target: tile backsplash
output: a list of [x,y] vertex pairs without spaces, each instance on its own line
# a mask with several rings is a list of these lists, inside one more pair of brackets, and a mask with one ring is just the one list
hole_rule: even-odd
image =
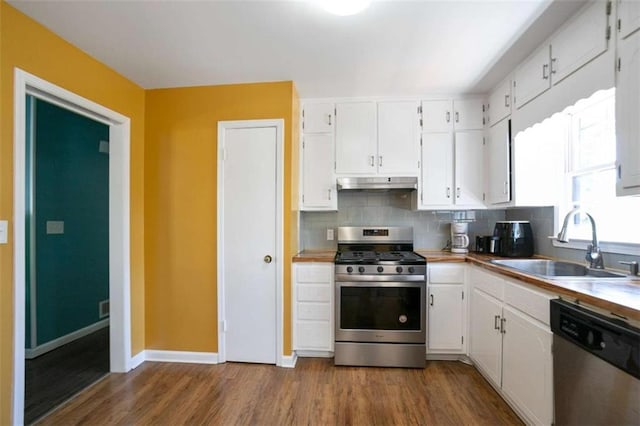
[[[335,249],[337,241],[327,241],[327,228],[335,229],[340,226],[412,226],[414,233],[414,247],[421,249],[441,249],[446,246],[450,236],[450,223],[461,215],[469,217],[474,215],[450,211],[411,211],[411,194],[403,192],[340,192],[338,196],[338,212],[301,212],[300,225],[301,248],[310,250],[327,249]],[[475,210],[475,221],[469,222],[469,233],[472,249],[476,235],[491,235],[496,220],[505,220],[505,210]]]
[[[554,235],[554,207],[517,208],[494,210],[477,210],[464,213],[453,211],[412,211],[410,194],[402,192],[340,192],[338,196],[338,212],[301,212],[300,221],[300,240],[301,249],[313,250],[336,249],[337,240],[327,241],[327,229],[335,229],[340,226],[412,226],[414,233],[414,246],[418,249],[426,249],[439,250],[446,246],[450,237],[450,223],[460,215],[475,216],[475,220],[469,222],[470,251],[475,248],[475,235],[491,235],[496,221],[503,220],[527,220],[531,222],[534,238],[534,250],[536,254],[575,261],[580,263],[584,262],[585,251],[554,246],[548,236]],[[605,268],[625,269],[617,262],[621,260],[637,260],[638,256],[605,253]]]

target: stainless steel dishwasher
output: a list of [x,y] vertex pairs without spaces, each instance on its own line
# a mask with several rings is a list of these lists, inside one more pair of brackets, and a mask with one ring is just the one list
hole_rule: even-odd
[[640,330],[621,320],[614,319],[562,300],[551,300],[551,328],[554,334],[553,343],[555,425],[640,425]]

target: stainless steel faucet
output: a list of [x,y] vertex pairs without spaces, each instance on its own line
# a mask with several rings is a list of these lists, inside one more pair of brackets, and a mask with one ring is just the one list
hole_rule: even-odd
[[591,215],[578,207],[573,209],[566,215],[561,229],[557,236],[557,240],[562,243],[568,243],[569,241],[567,235],[569,219],[578,212],[584,213],[590,221],[592,229],[592,242],[587,248],[587,253],[585,258],[589,263],[591,268],[600,269],[604,269],[603,257],[598,244],[595,221]]

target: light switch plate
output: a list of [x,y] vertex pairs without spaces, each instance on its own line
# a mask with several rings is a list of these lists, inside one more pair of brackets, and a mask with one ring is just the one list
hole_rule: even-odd
[[64,221],[47,221],[46,224],[46,233],[49,234],[64,234]]
[[0,244],[7,244],[8,240],[8,221],[6,220],[0,220]]

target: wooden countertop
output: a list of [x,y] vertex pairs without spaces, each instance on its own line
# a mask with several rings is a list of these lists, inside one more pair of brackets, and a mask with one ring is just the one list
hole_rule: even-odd
[[292,262],[324,262],[333,263],[335,258],[336,250],[316,250],[318,251],[310,250],[304,250],[296,255],[292,258]]
[[[418,249],[416,252],[426,257],[428,263],[451,262],[468,262],[486,269],[527,283],[565,297],[569,300],[582,302],[640,322],[640,279],[605,279],[549,280],[523,273],[488,262],[499,257],[474,253],[462,254],[455,254],[443,251]],[[293,257],[293,262],[334,262],[335,250],[326,250],[318,251],[306,250]]]

